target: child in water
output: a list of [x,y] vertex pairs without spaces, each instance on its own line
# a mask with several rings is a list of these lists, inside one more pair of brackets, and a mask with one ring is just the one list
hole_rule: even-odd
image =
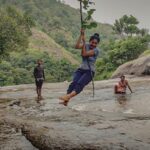
[[126,80],[124,75],[121,75],[120,80],[117,85],[115,85],[114,89],[114,93],[117,94],[126,94],[126,92],[127,86],[131,92],[132,94],[133,92],[127,80]]

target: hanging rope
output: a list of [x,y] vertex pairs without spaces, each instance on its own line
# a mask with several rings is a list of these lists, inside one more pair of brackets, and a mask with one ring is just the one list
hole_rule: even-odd
[[81,27],[82,29],[83,19],[82,6],[82,1],[80,0],[80,13],[81,23]]
[[[86,58],[88,66],[90,71],[92,80],[93,94],[93,99],[95,95],[95,87],[94,82],[94,78],[91,68],[88,57],[87,56],[87,60]],[[80,13],[81,25],[81,29],[83,26],[83,19],[82,6],[82,1],[80,0]]]

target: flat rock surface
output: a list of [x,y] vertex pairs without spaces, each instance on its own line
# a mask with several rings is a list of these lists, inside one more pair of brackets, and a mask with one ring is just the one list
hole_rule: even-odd
[[113,95],[113,87],[118,80],[119,79],[95,82],[95,97],[92,99],[92,85],[90,84],[81,94],[74,98],[72,100],[67,107],[59,104],[58,97],[65,93],[66,90],[69,83],[60,83],[44,84],[43,89],[43,100],[37,101],[35,89],[35,85],[24,85],[4,87],[0,87],[0,150],[37,150],[35,149],[44,150],[75,150],[79,149],[88,150],[150,150],[150,80],[149,76],[144,78],[134,78],[128,79],[134,91],[133,95],[128,92],[126,95]]

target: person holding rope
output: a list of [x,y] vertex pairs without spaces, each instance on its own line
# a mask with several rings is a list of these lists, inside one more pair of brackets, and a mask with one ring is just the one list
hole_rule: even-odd
[[73,80],[69,86],[66,95],[60,97],[59,99],[61,100],[60,104],[67,106],[68,102],[72,99],[71,98],[79,94],[87,84],[91,82],[94,76],[95,72],[95,63],[97,58],[99,54],[99,50],[97,47],[100,41],[100,38],[98,33],[96,33],[90,37],[89,43],[86,43],[85,40],[85,34],[83,29],[81,29],[81,33],[79,38],[76,44],[75,48],[77,49],[81,49],[82,62],[80,66],[76,71],[74,74]]

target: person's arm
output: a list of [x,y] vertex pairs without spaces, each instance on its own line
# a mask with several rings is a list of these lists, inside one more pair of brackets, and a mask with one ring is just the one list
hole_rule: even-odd
[[85,30],[81,29],[81,33],[79,37],[75,46],[76,49],[82,49],[83,47],[83,41],[84,35],[84,31]]
[[127,80],[126,83],[131,93],[133,93],[133,92]]
[[84,57],[88,57],[93,56],[95,55],[95,51],[93,50],[86,51],[86,46],[84,42],[81,55]]
[[84,37],[82,38],[83,42],[83,46],[81,54],[83,57],[87,57],[94,56],[95,55],[95,51],[93,50],[86,51],[86,47],[85,38]]
[[95,54],[95,53],[94,49],[87,51],[86,50],[86,44],[85,37],[84,30],[81,30],[82,46],[81,49],[82,47],[81,55],[84,57],[88,57],[96,55]]
[[43,77],[45,81],[45,77],[44,68],[43,70]]
[[81,34],[75,46],[76,49],[82,49],[83,47],[83,43],[80,41],[82,41],[82,37]]

